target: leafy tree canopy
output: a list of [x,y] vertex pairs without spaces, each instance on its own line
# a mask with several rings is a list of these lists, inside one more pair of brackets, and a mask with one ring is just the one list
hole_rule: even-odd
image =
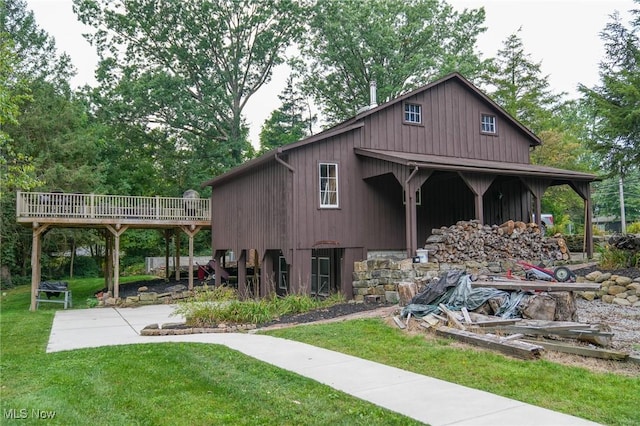
[[329,123],[333,124],[352,116],[363,106],[369,105],[369,90],[371,81],[376,81],[379,104],[453,71],[459,71],[468,78],[475,79],[485,65],[476,54],[474,48],[478,35],[486,29],[482,26],[485,15],[483,9],[457,12],[447,3],[436,0],[368,0],[364,1],[346,0],[342,1],[318,1],[309,22],[309,33],[307,41],[302,46],[300,59],[295,65],[298,72],[303,76],[305,90],[311,94]]
[[97,29],[88,39],[97,47],[100,61],[97,77],[100,84],[99,104],[110,111],[113,121],[137,125],[143,128],[162,127],[176,144],[176,148],[201,154],[200,168],[204,176],[210,177],[242,162],[245,157],[252,154],[242,113],[248,100],[270,79],[273,67],[283,62],[285,48],[300,35],[303,9],[293,0],[166,1],[144,0],[120,1],[104,0],[74,0],[74,9],[80,21]]

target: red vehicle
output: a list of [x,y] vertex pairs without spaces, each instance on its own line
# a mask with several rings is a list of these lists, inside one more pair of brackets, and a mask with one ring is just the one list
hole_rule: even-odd
[[527,280],[536,280],[536,279],[548,281],[567,282],[575,282],[577,276],[568,268],[563,266],[557,267],[552,270],[538,266],[522,261],[517,261],[518,264],[525,269],[525,276]]

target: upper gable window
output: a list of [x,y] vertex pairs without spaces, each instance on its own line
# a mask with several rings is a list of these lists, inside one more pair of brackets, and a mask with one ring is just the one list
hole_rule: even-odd
[[496,117],[495,115],[485,114],[481,114],[481,133],[492,134],[497,134]]
[[422,107],[420,104],[410,103],[404,103],[404,123],[415,124],[422,124]]
[[319,185],[320,207],[323,208],[334,208],[338,207],[338,165],[335,163],[319,163]]

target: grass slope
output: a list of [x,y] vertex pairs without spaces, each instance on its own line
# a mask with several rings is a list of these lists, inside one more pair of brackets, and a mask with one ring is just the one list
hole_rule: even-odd
[[[316,382],[258,361],[223,346],[185,343],[169,343],[108,347],[46,354],[45,350],[53,318],[60,305],[43,305],[37,312],[29,312],[29,288],[23,287],[3,292],[0,308],[0,403],[2,414],[0,424],[35,424],[43,421],[35,417],[37,410],[56,413],[50,424],[77,425],[218,425],[403,425],[420,424],[405,417],[357,399]],[[77,280],[69,282],[74,294],[75,307],[84,307],[84,300],[102,285],[97,280]],[[9,419],[12,415],[26,419]]]
[[594,373],[582,368],[565,366],[545,361],[525,361],[509,358],[495,353],[451,347],[451,340],[442,339],[427,341],[424,337],[407,335],[376,318],[284,329],[267,332],[271,335],[307,343],[474,388],[608,425],[640,425],[640,378],[606,373],[602,374]]

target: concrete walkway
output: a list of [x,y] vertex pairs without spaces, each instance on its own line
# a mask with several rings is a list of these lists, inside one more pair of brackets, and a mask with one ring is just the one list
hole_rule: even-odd
[[306,344],[258,334],[230,333],[165,336],[139,336],[140,330],[150,324],[183,321],[180,317],[171,316],[174,307],[167,305],[155,305],[138,308],[113,308],[58,311],[55,316],[46,352],[52,352],[113,345],[171,342],[197,342],[224,345],[254,358],[307,377],[356,397],[431,425],[485,425],[489,426],[508,425],[595,425],[589,421],[481,391]]

